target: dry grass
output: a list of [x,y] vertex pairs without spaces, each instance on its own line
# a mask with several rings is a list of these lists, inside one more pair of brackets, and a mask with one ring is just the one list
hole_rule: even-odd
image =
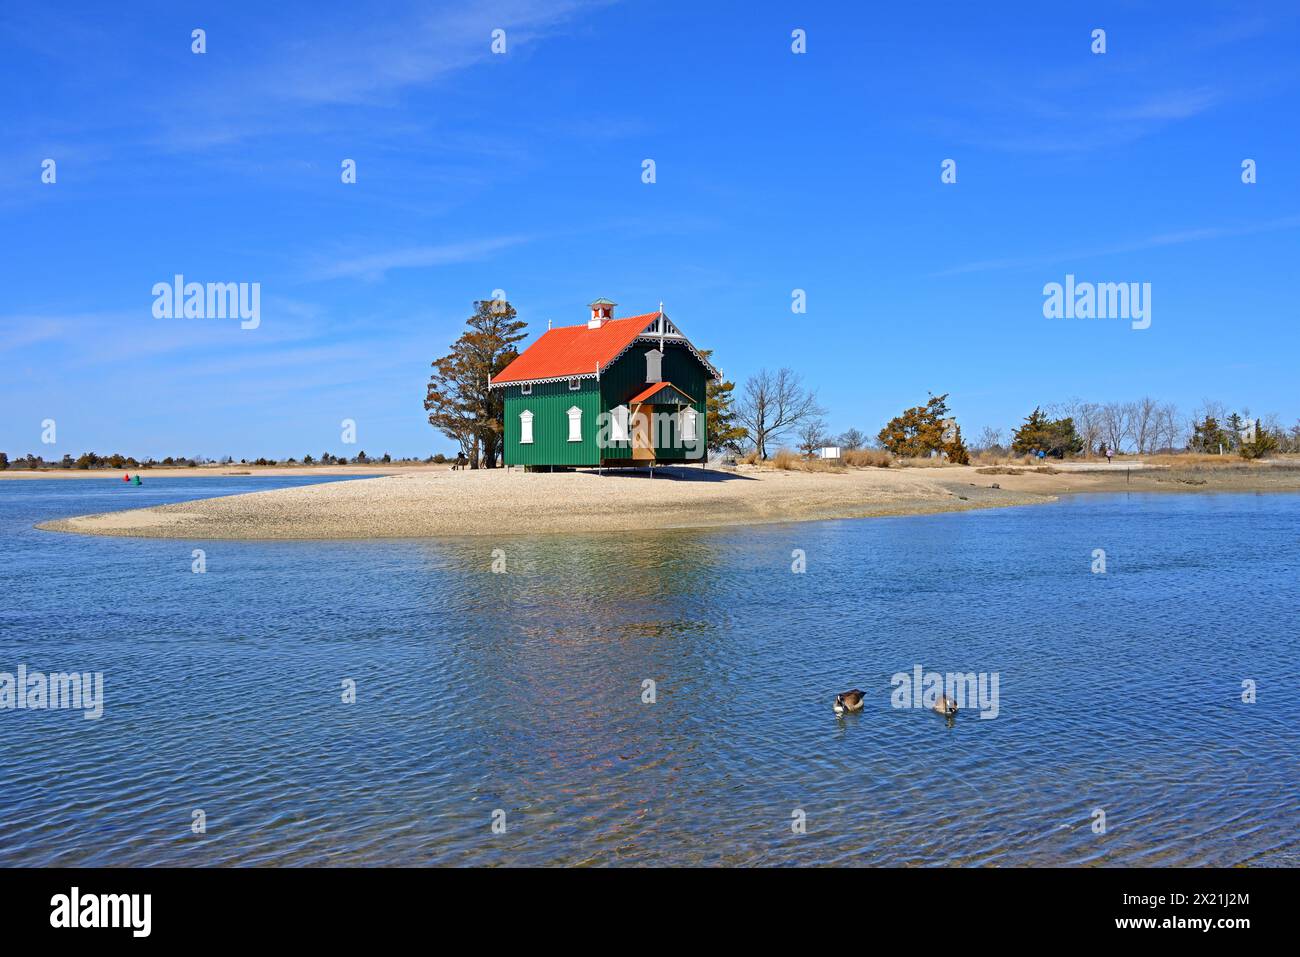
[[795,453],[788,449],[782,449],[779,450],[770,462],[771,467],[779,470],[788,471],[798,469],[802,463],[800,459]]
[[954,467],[947,459],[936,457],[937,458],[923,457],[918,458],[906,457],[896,459],[895,464],[901,468],[925,468],[930,469]]
[[[1166,465],[1175,468],[1185,466],[1214,466],[1227,467],[1253,464],[1234,452],[1221,455],[1216,454],[1183,452],[1168,454],[1157,454],[1145,456],[1144,461]],[[1281,455],[1268,456],[1273,460],[1286,460],[1289,456]],[[1122,457],[1116,456],[1117,462]]]
[[893,461],[887,452],[877,449],[855,449],[842,452],[842,460],[846,465],[858,468],[874,467],[879,468],[890,468]]
[[788,448],[781,448],[770,459],[760,460],[754,451],[737,458],[737,463],[758,468],[783,471],[796,471],[814,473],[842,473],[846,471],[842,462],[817,458],[809,459]]
[[981,467],[976,469],[977,474],[996,475],[1020,475],[1029,473],[1046,474],[1050,475],[1061,474],[1062,470],[1047,466],[1037,466],[1024,468],[1000,465]]
[[993,454],[986,452],[979,452],[971,454],[971,464],[979,466],[991,466],[1030,465],[1035,463],[1037,458],[1027,455]]

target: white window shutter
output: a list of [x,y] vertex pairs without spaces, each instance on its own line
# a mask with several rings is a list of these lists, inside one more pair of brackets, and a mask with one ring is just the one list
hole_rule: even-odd
[[533,414],[527,410],[520,414],[521,435],[520,440],[520,444],[529,444],[533,443]]
[[663,353],[657,349],[651,349],[646,354],[647,373],[646,378],[647,383],[662,381],[662,363]]
[[695,409],[687,407],[681,414],[681,424],[682,440],[686,442],[692,442],[696,441],[697,431],[697,414]]
[[575,406],[568,410],[569,428],[568,442],[578,442],[582,441],[581,428],[581,418],[582,414],[581,409]]
[[611,440],[617,442],[626,442],[629,438],[629,408],[625,405],[619,405],[612,410],[611,425]]

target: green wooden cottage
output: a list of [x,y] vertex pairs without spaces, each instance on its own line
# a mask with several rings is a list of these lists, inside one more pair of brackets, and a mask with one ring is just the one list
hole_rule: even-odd
[[706,454],[706,383],[720,375],[660,309],[652,313],[615,319],[615,304],[605,298],[589,303],[590,317],[586,324],[549,329],[491,381],[490,388],[504,390],[504,464],[537,467],[603,467],[703,462]]

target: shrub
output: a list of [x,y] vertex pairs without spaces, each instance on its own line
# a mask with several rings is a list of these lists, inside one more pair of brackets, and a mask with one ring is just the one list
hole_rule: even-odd
[[921,458],[933,452],[942,452],[955,464],[966,464],[970,459],[956,421],[948,417],[947,394],[937,396],[931,395],[925,405],[909,408],[886,424],[878,434],[878,440],[884,449],[896,456],[907,458]]
[[860,468],[870,467],[889,468],[893,461],[888,453],[879,449],[845,449],[842,454],[842,460],[847,465]]
[[1276,450],[1278,446],[1278,441],[1275,435],[1261,425],[1256,425],[1253,438],[1249,441],[1242,441],[1238,449],[1239,453],[1243,459],[1250,460],[1259,459]]
[[1041,450],[1047,455],[1060,459],[1068,455],[1076,455],[1083,451],[1084,443],[1077,433],[1072,418],[1068,417],[1050,421],[1039,408],[1035,408],[1013,435],[1012,452],[1018,454],[1032,454]]
[[794,470],[799,468],[801,463],[800,457],[790,449],[782,448],[776,454],[771,461],[772,467],[779,470]]

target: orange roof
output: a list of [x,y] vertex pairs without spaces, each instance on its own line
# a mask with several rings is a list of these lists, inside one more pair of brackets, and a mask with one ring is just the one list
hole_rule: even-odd
[[503,370],[491,379],[493,385],[595,374],[597,363],[603,369],[616,358],[643,332],[659,312],[608,320],[597,329],[589,329],[586,324],[554,328],[546,332]]
[[695,402],[691,397],[670,382],[659,382],[649,384],[646,388],[627,401],[629,405],[645,402],[664,391],[670,390],[685,399],[687,404]]

